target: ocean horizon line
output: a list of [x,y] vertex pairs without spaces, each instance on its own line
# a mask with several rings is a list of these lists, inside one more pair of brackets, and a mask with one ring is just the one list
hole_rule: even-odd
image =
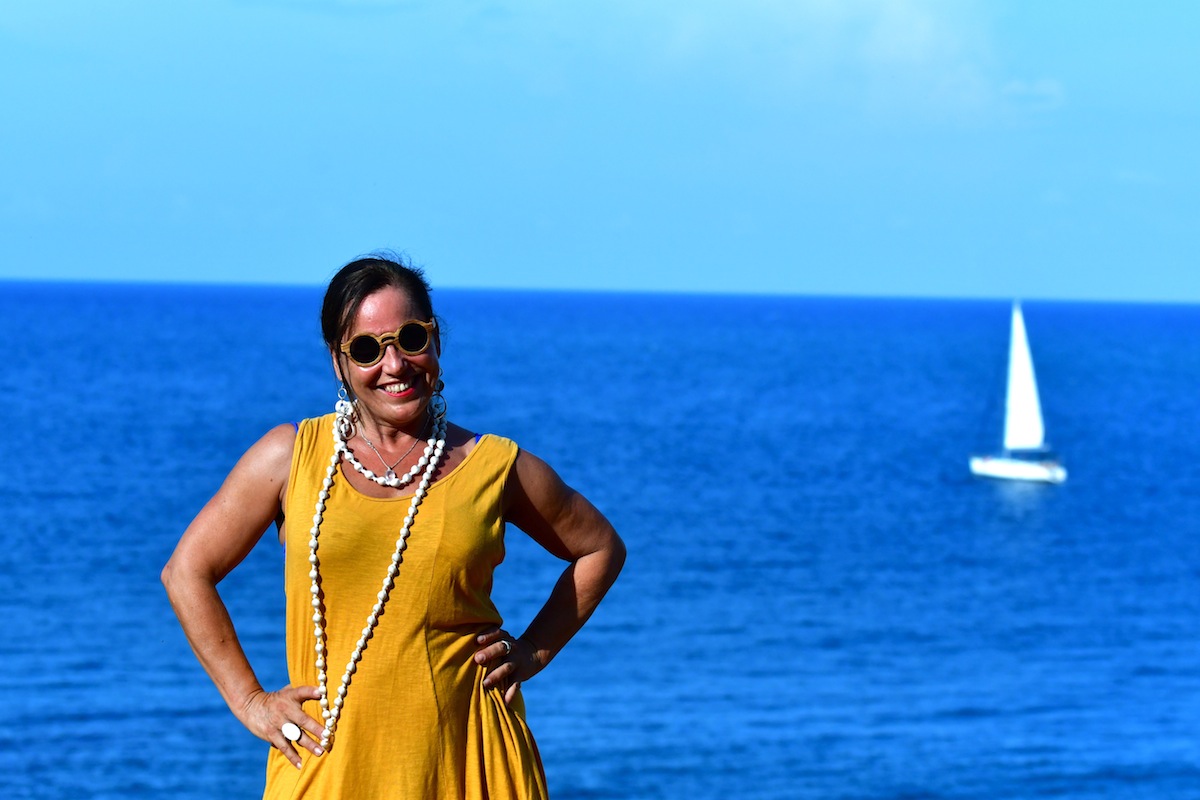
[[[873,294],[806,292],[731,291],[667,289],[625,289],[594,287],[525,287],[446,285],[434,284],[435,293],[496,294],[550,296],[556,295],[573,296],[720,299],[764,299],[789,300],[886,302],[1007,304],[1017,301],[1024,303],[1101,306],[1168,306],[1191,307],[1200,305],[1200,300],[1144,298],[1128,299],[1037,296],[898,294]],[[312,283],[244,282],[185,280],[162,280],[49,277],[13,277],[0,277],[0,287],[51,288],[71,287],[109,289],[274,291],[322,291],[325,285]]]

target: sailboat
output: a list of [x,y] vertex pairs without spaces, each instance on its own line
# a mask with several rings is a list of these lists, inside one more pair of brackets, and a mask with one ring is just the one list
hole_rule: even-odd
[[970,469],[973,474],[993,478],[1042,482],[1058,484],[1066,480],[1067,472],[1047,446],[1035,374],[1020,302],[1014,302],[1012,310],[1012,322],[1008,369],[1005,425],[1004,430],[1003,452],[996,455],[970,457]]

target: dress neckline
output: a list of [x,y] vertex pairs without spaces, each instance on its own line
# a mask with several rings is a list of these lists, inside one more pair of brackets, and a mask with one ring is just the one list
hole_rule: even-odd
[[[341,473],[341,479],[357,497],[370,501],[388,503],[402,501],[411,501],[416,490],[389,497],[377,497],[366,494],[356,487],[346,475],[344,468],[346,462],[342,460],[339,464],[338,468]],[[431,491],[450,479],[466,465],[480,448],[483,439],[489,438],[493,434],[480,434],[473,438],[473,445],[460,462],[451,470],[430,483],[428,491]]]

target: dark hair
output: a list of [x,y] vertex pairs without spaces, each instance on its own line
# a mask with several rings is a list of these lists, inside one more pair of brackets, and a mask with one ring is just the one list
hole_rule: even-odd
[[323,337],[330,350],[336,353],[344,336],[348,331],[364,300],[370,295],[384,288],[393,287],[400,289],[408,295],[426,321],[435,321],[430,295],[431,290],[422,270],[407,263],[401,255],[387,251],[376,251],[368,256],[357,259],[343,266],[332,278],[325,294],[321,314],[321,325]]

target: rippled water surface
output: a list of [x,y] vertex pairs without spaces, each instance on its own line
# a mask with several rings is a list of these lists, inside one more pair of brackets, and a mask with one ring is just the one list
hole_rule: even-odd
[[[434,297],[449,325],[444,360],[452,418],[473,429],[505,434],[546,459],[608,514],[630,545],[628,568],[592,623],[525,692],[555,798],[1200,798],[1200,498],[1194,465],[1200,455],[1200,307],[1027,303],[1025,307],[1050,435],[1072,473],[1063,487],[1004,485],[971,478],[966,456],[997,441],[1009,309],[1002,303],[444,291]],[[8,798],[255,797],[261,792],[266,745],[239,728],[191,654],[157,580],[178,536],[245,448],[273,424],[330,410],[335,390],[315,322],[319,290],[0,283],[0,335],[11,355],[0,376],[11,405],[0,439],[13,479],[0,501],[6,523],[0,602],[9,626],[0,646],[14,704],[0,753]],[[266,540],[221,587],[263,683],[284,682],[280,548]],[[497,603],[516,629],[536,611],[561,566],[513,530],[508,560],[497,575]]]

